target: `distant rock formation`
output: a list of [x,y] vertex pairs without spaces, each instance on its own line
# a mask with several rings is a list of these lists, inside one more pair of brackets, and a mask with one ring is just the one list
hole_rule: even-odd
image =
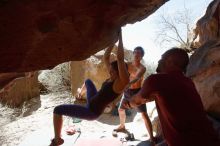
[[41,94],[54,93],[59,92],[70,91],[71,84],[70,77],[70,62],[66,62],[58,65],[52,69],[50,70],[44,70],[40,71],[38,78],[38,79],[40,83],[40,88]]
[[103,49],[113,43],[117,41],[118,33],[119,28],[127,24],[131,24],[144,19],[154,12],[168,0],[85,0],[5,0],[1,0],[0,3],[0,52],[0,72],[26,72],[36,70],[50,69],[61,63],[69,61],[76,61],[83,60]]
[[197,26],[196,30],[199,36],[199,40],[198,45],[199,47],[190,58],[190,62],[187,71],[187,75],[192,78],[200,94],[205,108],[207,112],[220,119],[220,0],[215,0],[211,2],[206,11],[206,14],[197,22]]
[[0,89],[0,99],[1,103],[3,103],[9,106],[16,107],[20,106],[21,105],[27,100],[34,97],[39,97],[40,95],[39,91],[38,78],[38,72],[29,72],[25,73],[14,73],[0,74],[0,77],[2,77],[0,81],[1,84],[2,82],[2,86]]

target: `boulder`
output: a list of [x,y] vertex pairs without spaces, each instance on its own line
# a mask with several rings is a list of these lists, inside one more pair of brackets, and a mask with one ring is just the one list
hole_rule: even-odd
[[220,119],[220,40],[216,41],[208,42],[204,45],[195,51],[195,52],[190,58],[190,63],[187,70],[187,75],[192,78],[201,97],[206,111],[212,115]]
[[195,34],[195,38],[197,38],[195,42],[195,47],[198,48],[203,45],[207,42],[213,40],[219,40],[220,38],[220,4],[220,0],[213,0],[209,5],[207,8],[206,12],[203,17],[202,17],[198,20],[196,24],[196,28],[194,30]]
[[0,45],[0,72],[26,72],[36,70],[50,69],[61,63],[69,61],[78,61],[83,60],[94,54],[118,40],[118,31],[120,27],[140,21],[146,18],[169,0],[96,0],[20,0],[0,0]]
[[201,97],[206,111],[210,114],[220,119],[220,24],[220,0],[213,0],[208,6],[205,14],[197,23],[197,27],[195,30],[199,36],[198,47],[191,57],[190,56],[190,61],[187,70],[187,76],[192,78],[199,93]]
[[4,88],[4,86],[5,86],[10,82],[15,79],[20,77],[24,77],[25,75],[25,73],[18,73],[14,72],[12,73],[0,73],[0,89]]
[[[39,91],[38,76],[38,72],[28,72],[21,75],[22,74],[11,73],[13,74],[8,74],[7,77],[10,77],[14,76],[13,80],[11,77],[11,80],[4,84],[4,87],[1,88],[0,93],[0,101],[5,104],[12,107],[17,107],[23,104],[24,102],[25,101],[34,97],[38,97],[40,96]],[[6,77],[4,78],[5,80],[6,78]],[[16,74],[16,76],[14,75]]]
[[59,92],[70,91],[71,84],[70,79],[70,62],[66,62],[61,64],[60,64],[53,68],[54,69],[48,70],[44,70],[40,71],[38,78],[39,82],[40,82],[41,88],[40,89],[42,94],[53,93]]

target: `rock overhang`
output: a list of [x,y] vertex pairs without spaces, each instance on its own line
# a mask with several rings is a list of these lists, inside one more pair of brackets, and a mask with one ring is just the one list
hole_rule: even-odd
[[10,1],[0,1],[0,49],[0,72],[23,72],[46,69],[52,68],[58,64],[68,61],[76,61],[85,59],[99,51],[105,48],[112,43],[117,42],[117,33],[120,27],[128,24],[132,24],[146,18],[169,0],[104,0],[52,0],[34,0]]

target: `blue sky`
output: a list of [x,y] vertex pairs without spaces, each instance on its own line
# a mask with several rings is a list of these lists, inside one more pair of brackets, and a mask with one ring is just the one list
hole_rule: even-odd
[[184,9],[184,6],[192,12],[191,15],[192,20],[195,22],[204,14],[206,9],[208,5],[212,0],[170,0],[158,9],[155,13],[151,15],[147,18],[146,19],[131,25],[130,24],[123,27],[123,40],[125,48],[132,50],[137,46],[141,46],[145,49],[146,55],[144,56],[144,60],[148,62],[152,62],[157,63],[157,62],[160,57],[162,53],[172,46],[165,48],[163,48],[155,42],[157,26],[158,26],[158,17],[161,13],[165,12],[170,14],[175,13]]

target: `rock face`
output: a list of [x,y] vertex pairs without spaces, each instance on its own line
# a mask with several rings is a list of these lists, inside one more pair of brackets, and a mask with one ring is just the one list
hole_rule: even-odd
[[41,93],[44,94],[48,92],[53,92],[51,93],[59,92],[70,91],[70,62],[66,62],[66,63],[59,64],[59,65],[50,70],[42,70],[39,74],[38,79],[41,85]]
[[[39,97],[40,93],[39,95],[38,77],[38,73],[36,72],[29,72],[27,73],[20,74],[16,73],[6,74],[2,75],[1,73],[1,76],[4,76],[4,80],[6,81],[3,88],[0,89],[0,101],[10,106],[16,107],[21,105],[25,101],[31,98],[35,97]],[[2,81],[1,83],[3,83]]]
[[134,23],[142,20],[150,15],[168,0],[102,0],[43,0],[25,0],[19,1],[5,0],[0,2],[0,45],[0,72],[24,72],[36,70],[41,70],[53,67],[61,63],[69,61],[77,61],[85,59],[111,44],[112,43],[117,41],[117,33],[120,27],[130,23]]
[[23,77],[25,76],[25,73],[19,73],[13,72],[15,73],[0,73],[0,89],[1,89],[8,84],[8,83],[16,78]]
[[216,40],[220,39],[220,0],[213,0],[209,5],[204,16],[202,18],[197,21],[196,25],[195,34],[197,38],[197,42],[195,42],[195,46],[198,47],[202,46],[203,45],[207,42],[212,40]]
[[188,67],[188,76],[192,77],[198,91],[201,96],[205,109],[210,113],[220,118],[220,41],[216,42],[210,42],[198,49],[192,56],[190,60],[190,63]]
[[209,6],[204,17],[199,20],[197,24],[198,27],[196,28],[199,32],[199,38],[200,46],[190,58],[190,63],[187,70],[187,75],[192,78],[201,97],[206,111],[220,119],[220,22],[220,0],[214,0]]

